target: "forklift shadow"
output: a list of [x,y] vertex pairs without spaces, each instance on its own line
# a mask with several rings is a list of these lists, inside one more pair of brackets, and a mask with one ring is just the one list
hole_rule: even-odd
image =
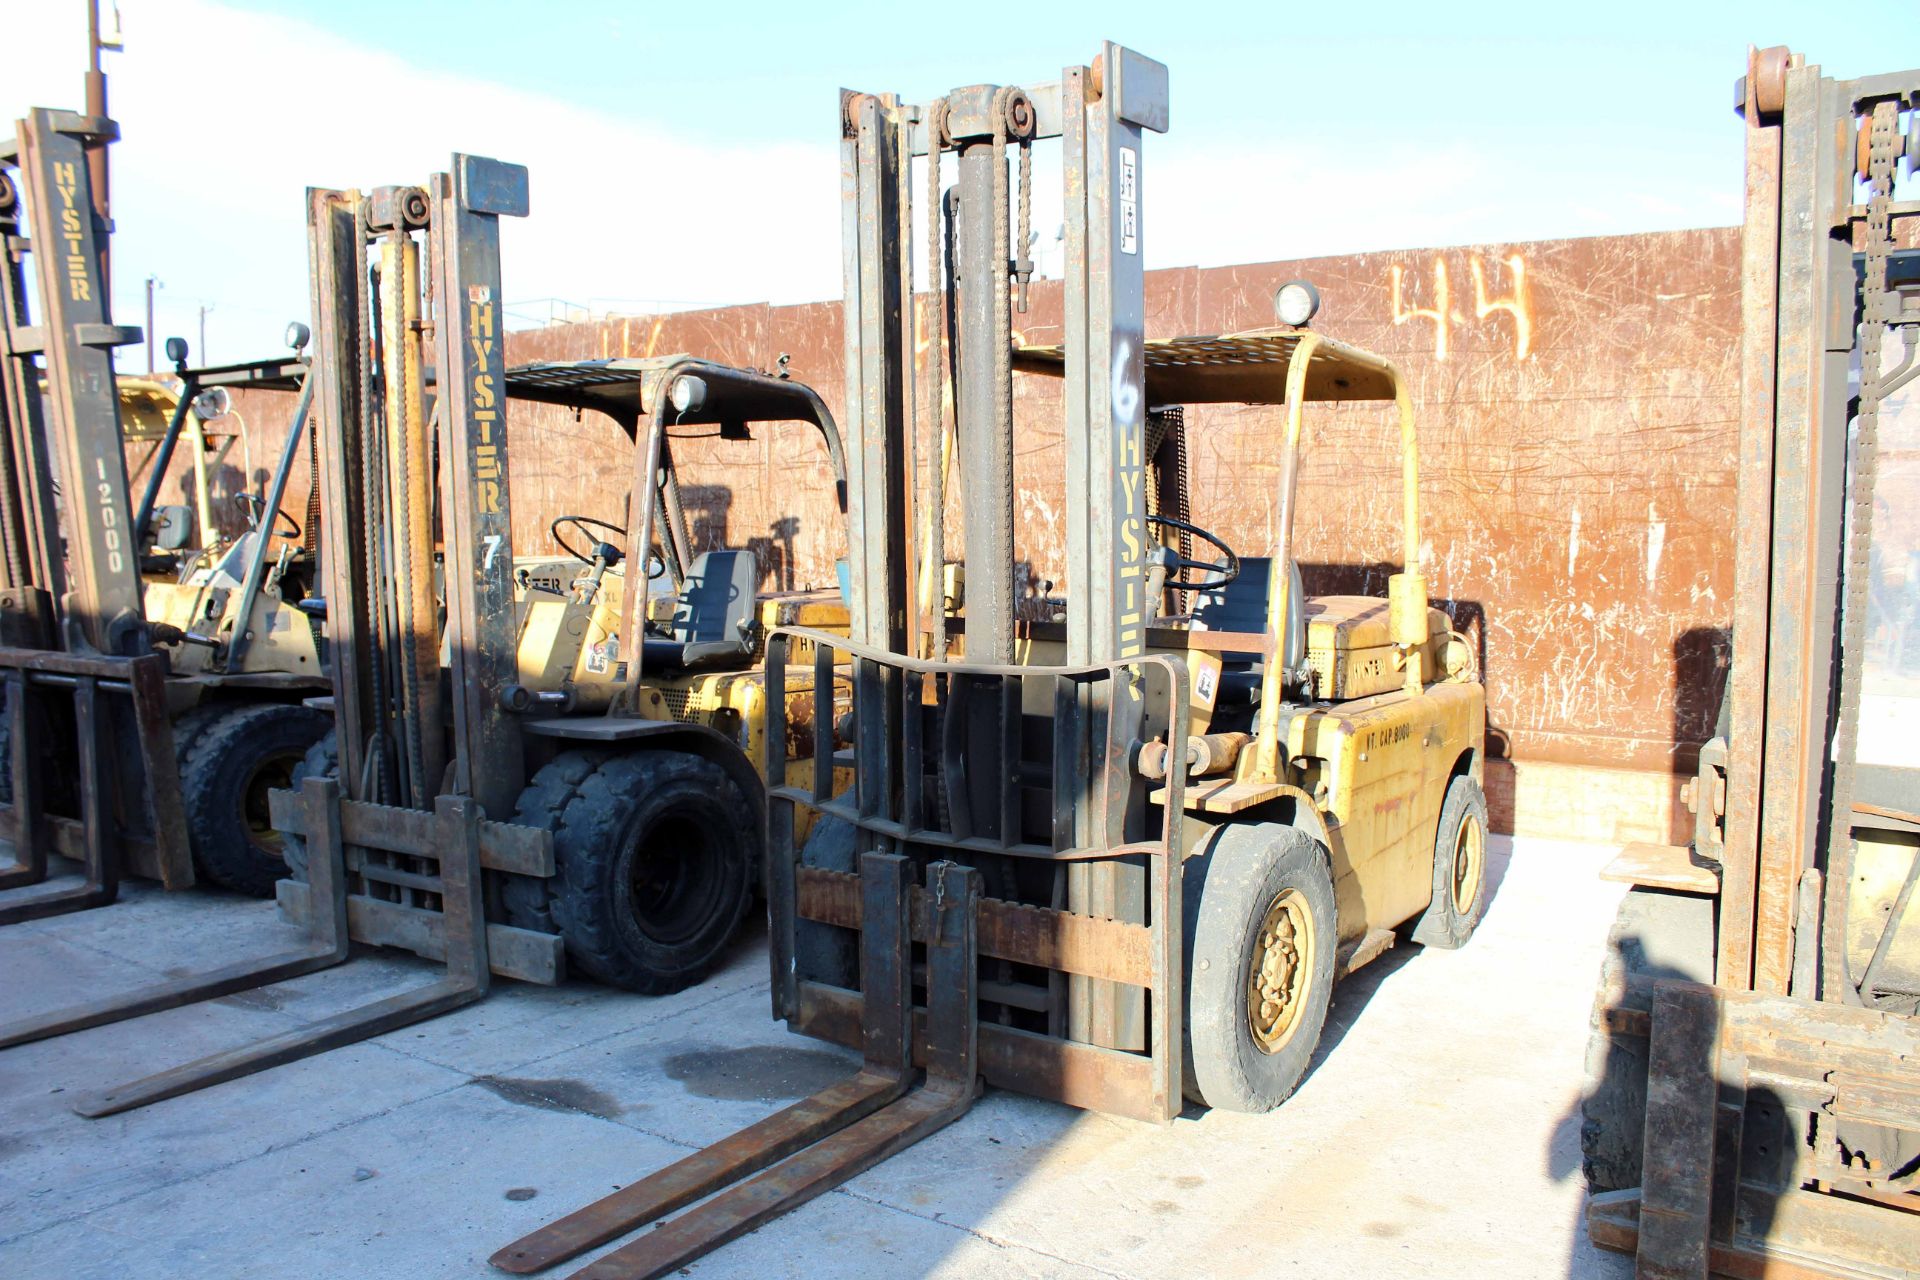
[[[1576,1213],[1566,1273],[1570,1280],[1633,1275],[1637,1240],[1637,1196],[1644,1177],[1650,1043],[1646,1022],[1656,981],[1698,983],[1703,977],[1666,961],[1680,939],[1657,927],[1651,930],[1618,930],[1610,937],[1591,1016],[1584,1085],[1553,1131],[1545,1157],[1546,1175],[1557,1184],[1581,1176],[1588,1185]],[[1771,1238],[1770,1224],[1776,1220],[1772,1208],[1781,1198],[1777,1187],[1763,1184],[1771,1162],[1759,1159],[1739,1180],[1741,1226],[1746,1248]],[[1676,1082],[1724,1074],[1713,1064],[1715,1038],[1670,1034],[1662,1037],[1662,1077],[1671,1092]],[[1781,1138],[1806,1121],[1804,1112],[1796,1119],[1779,1092],[1748,1078],[1743,1096],[1746,1113],[1761,1125],[1776,1125]],[[1623,974],[1632,987],[1618,999],[1614,1031],[1602,1030],[1604,993],[1620,986]],[[1604,1247],[1590,1232],[1596,1199],[1603,1207],[1601,1231]],[[1699,1044],[1703,1056],[1689,1062],[1674,1057],[1691,1040]],[[1636,1202],[1625,1212],[1611,1202],[1624,1198]],[[1762,1158],[1770,1153],[1768,1143],[1753,1147]],[[1791,1140],[1774,1144],[1778,1150],[1792,1146]],[[1716,1200],[1726,1190],[1714,1187]]]

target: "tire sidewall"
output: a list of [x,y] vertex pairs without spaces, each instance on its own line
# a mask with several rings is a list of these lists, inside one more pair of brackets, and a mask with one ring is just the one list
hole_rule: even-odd
[[[1472,937],[1486,911],[1488,896],[1488,812],[1483,790],[1473,778],[1463,773],[1451,779],[1443,801],[1434,841],[1432,901],[1413,928],[1413,940],[1423,945],[1447,949],[1458,949]],[[1480,868],[1474,899],[1464,912],[1457,908],[1453,896],[1453,870],[1455,846],[1463,823],[1475,821],[1480,829]]]
[[324,735],[330,722],[324,714],[296,704],[247,705],[213,715],[195,727],[194,739],[183,743],[182,789],[187,812],[190,841],[199,874],[228,889],[260,897],[272,896],[274,882],[289,873],[284,855],[255,842],[244,812],[247,791],[261,769],[278,756],[292,759],[289,774],[296,772],[307,754]]
[[[1296,828],[1274,824],[1229,824],[1211,836],[1203,852],[1182,864],[1186,962],[1185,1083],[1189,1095],[1215,1109],[1260,1113],[1276,1107],[1292,1093],[1308,1071],[1330,1005],[1337,940],[1337,912],[1327,852],[1312,837]],[[1254,1039],[1246,1013],[1246,989],[1260,928],[1270,903],[1287,888],[1297,890],[1306,901],[1317,936],[1306,1006],[1293,1036],[1273,1054],[1263,1052]]]
[[[589,779],[569,802],[555,846],[563,888],[551,902],[555,925],[568,942],[569,955],[583,971],[604,982],[657,995],[679,990],[704,977],[735,934],[752,900],[752,881],[758,862],[757,827],[745,798],[717,764],[676,752],[609,759],[595,774],[605,791]],[[682,937],[663,939],[651,933],[635,912],[630,888],[642,841],[664,821],[683,818],[700,831],[707,866],[696,873],[717,878],[711,896],[699,895],[703,916],[696,929]]]

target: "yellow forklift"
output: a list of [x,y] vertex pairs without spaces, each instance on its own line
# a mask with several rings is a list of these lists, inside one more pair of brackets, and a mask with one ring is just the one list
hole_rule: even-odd
[[[1465,943],[1484,908],[1483,695],[1464,644],[1430,604],[1418,570],[1417,451],[1408,391],[1391,363],[1313,332],[1311,286],[1281,291],[1278,328],[1223,336],[1149,340],[1144,333],[1142,142],[1167,126],[1167,68],[1111,43],[1051,85],[966,87],[924,105],[853,92],[841,97],[852,626],[848,639],[793,627],[770,637],[766,776],[786,777],[793,745],[812,758],[803,781],[769,788],[768,881],[773,1009],[792,1029],[863,1050],[860,1073],[502,1248],[491,1261],[511,1273],[539,1271],[649,1223],[657,1225],[576,1274],[618,1280],[666,1275],[960,1117],[986,1084],[1165,1124],[1190,1100],[1244,1112],[1279,1106],[1307,1071],[1334,983],[1405,933],[1436,947]],[[1305,405],[1328,400],[1392,403],[1401,427],[1405,564],[1383,600],[1304,597],[1293,568],[1294,487]],[[1184,513],[1180,406],[1220,402],[1284,406],[1272,548],[1247,558]],[[1067,587],[1063,618],[1019,618],[1013,553],[1014,370],[1061,378],[1066,431]],[[1027,269],[1008,159],[1046,138],[1061,139],[1066,251],[1064,340],[1056,349],[1016,351],[1010,336]],[[913,419],[924,394],[926,427],[958,463],[963,555],[952,573],[944,563],[945,483],[936,461],[918,522]],[[820,681],[846,661],[854,687],[845,748],[822,716],[805,726],[784,719],[786,679]],[[910,324],[913,158],[925,155],[927,274],[938,293]],[[947,367],[955,371],[952,424],[942,410]],[[952,152],[957,180],[943,202],[943,156]],[[911,352],[930,353],[918,395]]]
[[[597,980],[647,994],[668,994],[702,978],[737,931],[761,881],[762,779],[754,772],[768,728],[763,645],[770,629],[801,624],[844,635],[848,613],[838,589],[761,592],[762,571],[751,548],[693,548],[670,438],[684,429],[717,438],[723,451],[790,422],[817,431],[837,490],[844,493],[844,458],[835,420],[813,389],[789,378],[675,355],[533,364],[507,369],[503,383],[508,403],[550,404],[597,416],[634,442],[633,528],[600,515],[562,514],[548,523],[563,558],[514,556],[513,679],[500,698],[521,731],[519,780],[512,821],[555,833],[555,872],[549,876],[504,876],[498,886],[498,915],[513,928],[564,939],[569,964]],[[338,775],[339,747],[332,736],[317,744],[294,778]],[[304,873],[304,848],[295,838],[292,859],[297,877]]]
[[[762,878],[764,786],[747,754],[773,725],[811,724],[814,694],[797,680],[772,693],[761,661],[768,628],[803,622],[845,630],[846,609],[834,591],[762,595],[748,550],[691,551],[678,508],[667,427],[710,428],[736,440],[790,421],[816,430],[843,493],[844,463],[835,422],[813,390],[784,377],[682,357],[504,367],[498,221],[527,211],[525,168],[459,154],[424,186],[308,191],[316,357],[310,393],[318,425],[319,503],[328,539],[319,594],[300,604],[325,619],[335,734],[320,742],[269,805],[294,873],[275,887],[283,910],[307,934],[300,948],[0,1029],[0,1048],[275,982],[347,960],[352,943],[404,949],[446,966],[440,980],[297,1029],[76,1099],[81,1115],[110,1115],[410,1024],[483,998],[495,975],[552,984],[572,965],[607,982],[657,995],[698,982],[733,938]],[[602,412],[636,441],[629,524],[568,514],[551,523],[571,562],[514,555],[506,404],[515,396]],[[424,372],[430,362],[439,383],[430,409]],[[821,689],[846,685],[829,670]]]
[[[269,897],[286,871],[284,843],[271,825],[268,793],[288,782],[309,749],[330,729],[330,717],[303,702],[328,689],[319,619],[301,605],[313,595],[318,557],[317,511],[303,524],[281,506],[302,444],[308,439],[307,400],[298,401],[276,462],[260,493],[242,487],[228,498],[238,510],[240,533],[228,535],[207,472],[231,449],[231,436],[215,445],[205,422],[226,415],[233,387],[302,392],[308,371],[303,355],[308,327],[296,322],[288,330],[291,357],[189,369],[185,340],[169,338],[165,350],[176,368],[172,380],[121,378],[118,392],[128,441],[152,441],[143,469],[147,478],[132,526],[142,554],[143,604],[159,650],[168,657],[167,691],[190,847],[197,877],[250,896]],[[187,448],[193,503],[162,504],[160,490],[177,445]]]
[[[138,339],[139,331],[112,325],[105,295],[108,226],[98,205],[87,155],[117,133],[113,121],[36,108],[0,150],[0,231],[19,249],[0,271],[0,427],[0,661],[5,712],[0,724],[0,837],[12,846],[13,864],[0,873],[0,923],[111,903],[123,875],[147,876],[175,889],[202,879],[265,896],[284,868],[267,823],[266,792],[325,728],[325,716],[298,703],[327,684],[310,623],[289,603],[300,596],[300,571],[291,554],[269,555],[269,540],[258,529],[235,541],[217,563],[196,566],[178,558],[192,532],[182,510],[156,510],[157,485],[196,400],[235,385],[299,386],[305,375],[299,357],[189,371],[183,343],[168,343],[180,374],[145,496],[137,508],[130,500],[121,406],[152,399],[114,379],[111,351]],[[303,430],[296,420],[263,504],[276,509]],[[59,881],[54,855],[80,863],[85,879],[78,886]]]

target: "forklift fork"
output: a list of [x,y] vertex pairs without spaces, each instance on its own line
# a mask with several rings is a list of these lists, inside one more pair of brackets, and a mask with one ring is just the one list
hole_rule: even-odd
[[954,862],[937,862],[928,867],[926,1079],[914,1089],[910,862],[900,855],[869,852],[861,860],[864,1066],[853,1076],[512,1243],[491,1257],[492,1265],[515,1274],[535,1272],[565,1261],[719,1191],[719,1195],[577,1271],[570,1280],[647,1280],[670,1273],[844,1182],[966,1114],[979,1093],[975,988],[980,873]]
[[303,802],[315,852],[310,864],[311,892],[315,901],[335,903],[335,909],[310,911],[307,916],[308,946],[259,960],[246,961],[172,981],[151,985],[117,996],[60,1010],[0,1027],[0,1050],[88,1029],[276,983],[345,962],[349,951],[342,883],[344,875],[337,829],[337,784],[328,779],[310,779]]
[[[443,903],[446,976],[437,982],[325,1018],[315,1023],[79,1098],[72,1110],[91,1119],[116,1114],[376,1036],[474,1002],[486,994],[490,980],[478,853],[483,825],[478,806],[471,797],[442,794],[431,816],[396,810],[433,827],[441,875],[428,879]],[[224,974],[235,990],[275,979],[258,975],[280,970],[288,977],[344,959],[353,930],[349,911],[346,812],[333,779],[308,779],[301,798],[302,822],[312,849],[307,917],[313,940],[309,950],[266,961],[251,978]],[[182,995],[163,986],[134,993],[129,1002],[150,1004],[149,1011],[207,997],[206,991]]]

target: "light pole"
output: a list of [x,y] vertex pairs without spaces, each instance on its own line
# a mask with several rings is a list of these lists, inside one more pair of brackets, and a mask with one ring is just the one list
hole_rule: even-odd
[[154,356],[155,329],[154,312],[154,296],[156,288],[165,286],[158,276],[150,273],[145,279],[146,297],[146,323],[145,336],[148,371],[150,375],[157,369]]
[[[100,0],[88,0],[89,69],[85,79],[86,112],[90,117],[104,118],[108,111],[107,82],[100,57],[103,51],[121,51],[123,47],[117,3],[113,5],[113,30],[103,34],[100,21]],[[95,211],[104,224],[110,221],[109,171],[107,142],[97,137],[85,146]],[[110,295],[110,236],[99,237],[98,248],[102,288]]]
[[214,304],[202,303],[199,307],[199,345],[197,359],[198,365],[202,367],[207,366],[206,319],[208,312],[214,309]]

